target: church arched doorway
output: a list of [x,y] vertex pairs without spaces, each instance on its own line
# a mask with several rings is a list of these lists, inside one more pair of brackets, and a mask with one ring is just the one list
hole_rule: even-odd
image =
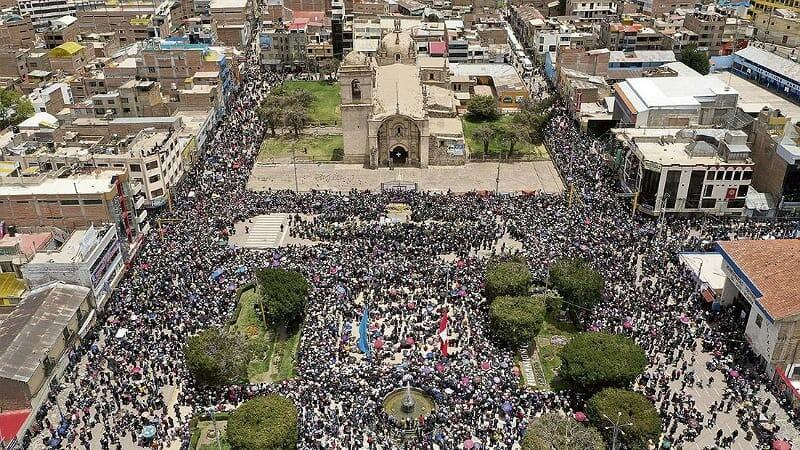
[[402,166],[407,163],[408,155],[408,151],[402,146],[395,146],[391,151],[389,156],[392,164],[395,166]]

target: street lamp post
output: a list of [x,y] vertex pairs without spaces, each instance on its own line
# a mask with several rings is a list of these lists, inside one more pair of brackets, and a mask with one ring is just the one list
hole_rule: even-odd
[[500,169],[502,156],[502,152],[500,152],[498,156],[498,161],[496,179],[496,185],[495,194],[499,194],[500,171]]
[[[295,193],[299,192],[298,178],[297,174],[296,153],[296,149],[292,147],[292,160],[294,173],[295,189]],[[306,154],[307,152],[307,147],[306,149]]]
[[611,450],[618,450],[618,434],[626,435],[625,434],[621,427],[628,426],[633,426],[633,423],[620,423],[622,418],[621,417],[622,413],[618,412],[616,419],[617,420],[613,420],[603,413],[603,417],[613,425],[604,428],[607,430],[613,428],[612,443]]

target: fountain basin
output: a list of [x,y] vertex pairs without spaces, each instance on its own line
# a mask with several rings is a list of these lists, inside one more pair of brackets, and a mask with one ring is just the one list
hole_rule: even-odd
[[[383,404],[385,412],[399,421],[403,421],[409,418],[416,419],[420,417],[428,417],[435,409],[435,404],[432,398],[422,390],[411,387],[407,387],[397,389],[389,393],[385,398]],[[408,396],[414,401],[409,402]]]

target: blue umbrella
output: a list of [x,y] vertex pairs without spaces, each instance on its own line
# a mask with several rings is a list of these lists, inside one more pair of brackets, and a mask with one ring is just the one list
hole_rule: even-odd
[[513,410],[513,406],[507,401],[501,405],[501,409],[507,414],[508,414]]
[[156,433],[156,429],[155,426],[149,425],[146,426],[142,428],[141,436],[145,439],[150,439],[154,437]]
[[215,280],[221,276],[224,271],[222,268],[218,268],[211,273],[211,278]]
[[61,439],[59,438],[54,438],[56,437],[52,438],[48,441],[48,445],[52,448],[58,448],[60,447]]
[[247,271],[247,267],[245,266],[239,266],[236,271],[238,274],[245,273]]

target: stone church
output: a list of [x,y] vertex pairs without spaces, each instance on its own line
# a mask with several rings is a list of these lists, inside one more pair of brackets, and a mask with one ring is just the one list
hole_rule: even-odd
[[396,21],[394,30],[383,37],[375,57],[368,57],[355,50],[344,57],[338,75],[341,91],[341,109],[344,144],[344,162],[363,164],[371,168],[386,167],[426,167],[430,165],[452,165],[463,164],[467,157],[464,143],[462,126],[456,112],[457,102],[450,87],[448,68],[445,59],[417,55],[417,48],[409,30],[400,30],[400,23]]

